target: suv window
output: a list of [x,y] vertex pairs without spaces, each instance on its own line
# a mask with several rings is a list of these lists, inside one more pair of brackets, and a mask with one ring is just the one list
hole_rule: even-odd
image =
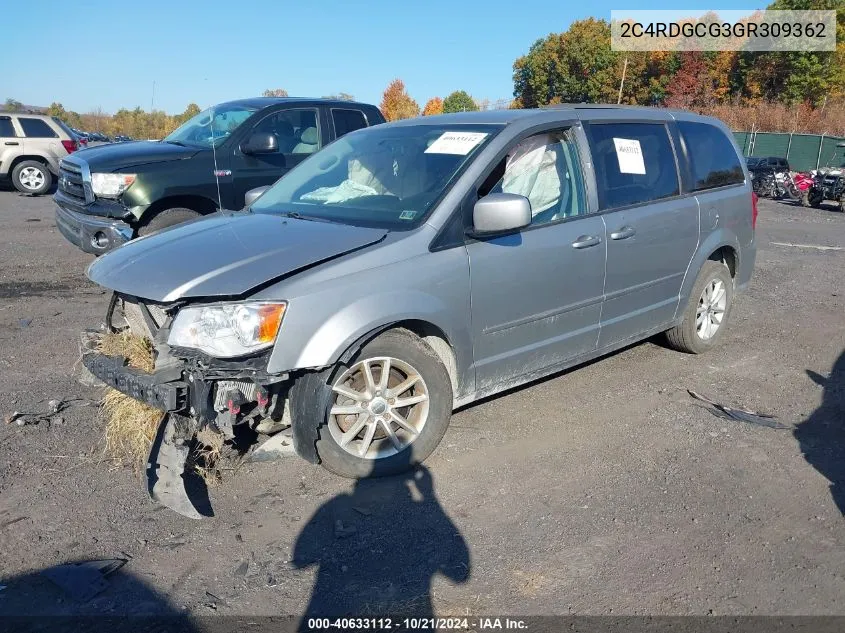
[[666,127],[663,123],[591,123],[588,128],[588,135],[595,168],[600,209],[609,209],[668,198],[679,194],[679,184],[674,155]]
[[29,118],[23,117],[19,117],[18,119],[26,137],[33,138],[57,138],[58,136],[54,130],[44,121],[40,119]]
[[[693,180],[693,190],[697,191],[729,185],[743,183],[745,178],[739,158],[733,146],[724,133],[716,127],[705,123],[678,121],[678,128],[685,144],[690,163]],[[784,159],[769,158],[769,164],[780,164]]]
[[70,138],[73,139],[75,135],[72,131],[60,118],[56,117],[52,117],[52,119],[56,125],[58,125],[61,130]]
[[16,137],[17,134],[13,125],[10,117],[0,117],[0,137]]
[[286,154],[308,154],[316,152],[321,147],[317,113],[316,109],[288,109],[271,113],[256,124],[252,132],[257,132],[274,134],[278,141],[279,152]]
[[569,129],[534,135],[522,140],[508,152],[508,156],[496,167],[479,190],[479,197],[493,193],[511,193],[525,196],[530,200],[532,211],[532,225],[541,225],[586,213],[583,179],[577,149]]
[[336,139],[348,133],[362,128],[367,127],[367,122],[362,112],[358,110],[346,109],[332,109],[331,110],[335,130]]

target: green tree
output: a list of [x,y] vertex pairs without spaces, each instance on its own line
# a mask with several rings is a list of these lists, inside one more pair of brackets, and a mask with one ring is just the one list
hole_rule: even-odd
[[10,97],[6,99],[3,110],[10,112],[20,112],[24,110],[24,106],[22,102],[16,100]]
[[463,90],[459,90],[452,93],[443,100],[443,113],[449,113],[469,111],[478,111],[478,106],[469,94]]
[[355,100],[354,96],[348,93],[342,92],[325,96],[322,98],[329,99],[347,101],[353,101]]
[[192,102],[188,105],[183,113],[174,117],[176,125],[180,125],[188,120],[200,112],[200,108],[197,104]]
[[610,49],[610,25],[604,20],[589,19],[573,22],[568,31],[560,34],[552,34],[535,42],[525,56],[518,58],[514,64],[514,97],[525,107],[536,107],[550,103],[573,102],[616,102],[623,64],[621,54]]

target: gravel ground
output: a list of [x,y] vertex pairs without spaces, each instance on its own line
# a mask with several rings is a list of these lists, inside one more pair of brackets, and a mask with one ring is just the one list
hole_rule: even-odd
[[[28,613],[99,613],[298,614],[328,606],[364,612],[385,607],[401,612],[555,614],[845,614],[845,447],[845,356],[845,216],[830,208],[813,210],[767,201],[761,203],[757,265],[750,291],[738,299],[724,345],[705,356],[682,356],[653,341],[458,411],[440,448],[416,476],[354,484],[295,458],[241,467],[210,492],[216,517],[196,523],[149,502],[133,472],[102,460],[102,426],[93,407],[72,407],[50,425],[0,425],[0,586],[0,615]],[[97,399],[98,393],[75,380],[78,331],[100,323],[108,297],[83,276],[90,258],[67,245],[54,227],[52,200],[0,190],[0,412],[44,410],[49,399]],[[64,562],[113,558],[129,560],[100,594],[85,603],[72,600],[38,573]],[[689,388],[723,402],[771,413],[796,429],[775,429],[717,418],[686,394]],[[824,250],[794,244],[837,247]]]

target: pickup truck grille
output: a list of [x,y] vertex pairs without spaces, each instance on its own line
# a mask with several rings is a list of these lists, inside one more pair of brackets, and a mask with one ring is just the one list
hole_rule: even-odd
[[59,179],[58,188],[69,197],[74,199],[83,204],[87,204],[93,201],[93,197],[90,193],[91,189],[87,169],[80,164],[64,159],[60,162]]

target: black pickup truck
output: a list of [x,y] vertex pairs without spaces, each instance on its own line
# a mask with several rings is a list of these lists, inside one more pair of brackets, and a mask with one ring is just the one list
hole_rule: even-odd
[[104,145],[77,152],[61,161],[58,186],[55,196],[57,226],[65,238],[85,252],[101,255],[135,237],[211,213],[218,209],[238,209],[244,206],[245,193],[254,188],[271,184],[322,146],[351,131],[385,122],[376,106],[354,102],[324,99],[260,97],[223,103],[199,113],[160,141],[141,141]]

